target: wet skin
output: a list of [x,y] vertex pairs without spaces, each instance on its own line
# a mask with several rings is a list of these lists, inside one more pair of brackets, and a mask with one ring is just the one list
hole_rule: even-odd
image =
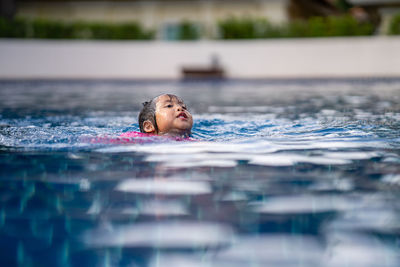
[[158,135],[184,136],[188,136],[191,134],[191,130],[193,123],[193,119],[191,113],[187,110],[186,106],[183,101],[179,98],[175,96],[169,95],[160,95],[156,100],[156,108],[155,112],[156,116],[156,122],[158,129]]

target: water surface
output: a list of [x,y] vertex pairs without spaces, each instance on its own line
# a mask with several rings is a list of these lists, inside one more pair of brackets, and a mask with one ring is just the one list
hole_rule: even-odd
[[[0,248],[1,265],[45,266],[356,266],[399,266],[400,190],[400,80],[320,80],[188,82],[79,81],[0,81]],[[193,136],[197,142],[177,142],[160,138],[120,144],[103,142],[93,143],[86,141],[94,137],[114,138],[125,131],[138,130],[137,116],[143,102],[161,93],[172,93],[183,97],[194,117]]]

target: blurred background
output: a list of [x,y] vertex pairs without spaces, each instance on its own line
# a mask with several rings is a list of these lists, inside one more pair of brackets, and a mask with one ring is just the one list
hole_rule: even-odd
[[[400,23],[400,0],[235,0],[231,1],[213,0],[84,0],[1,0],[0,38],[1,78],[106,78],[145,79],[198,77],[265,78],[332,77],[399,76],[399,45]],[[36,39],[27,45],[18,39]],[[101,40],[103,45],[92,41],[89,48],[87,40]],[[85,42],[67,42],[68,38]],[[59,42],[45,42],[56,38]],[[36,68],[37,64],[41,64],[41,71]],[[316,59],[319,64],[311,64]],[[137,42],[126,42],[131,39]]]
[[[400,261],[400,0],[122,0],[116,1],[68,0],[0,0],[0,266],[155,266],[252,266],[399,267]],[[165,92],[182,96],[194,117],[193,137],[197,142],[177,142],[157,137],[123,138],[121,133],[139,130],[137,118],[143,102]]]

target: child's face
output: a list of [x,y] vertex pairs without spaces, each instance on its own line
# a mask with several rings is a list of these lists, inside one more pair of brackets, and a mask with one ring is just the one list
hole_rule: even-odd
[[186,133],[190,133],[193,123],[192,115],[190,113],[186,108],[186,106],[183,101],[179,98],[175,96],[166,95],[162,95],[157,98],[155,114],[156,114],[156,122],[158,129],[158,134],[176,133],[177,134]]

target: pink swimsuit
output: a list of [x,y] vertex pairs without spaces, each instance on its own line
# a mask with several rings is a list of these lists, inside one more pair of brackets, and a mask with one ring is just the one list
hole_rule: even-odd
[[134,131],[131,131],[123,133],[117,137],[98,137],[90,138],[87,140],[83,140],[91,143],[114,144],[120,144],[145,143],[149,143],[153,141],[156,141],[156,137],[159,141],[160,139],[157,138],[163,138],[163,140],[186,141],[194,141],[196,140],[190,137],[185,138],[181,137],[161,136],[154,134],[148,134]]

